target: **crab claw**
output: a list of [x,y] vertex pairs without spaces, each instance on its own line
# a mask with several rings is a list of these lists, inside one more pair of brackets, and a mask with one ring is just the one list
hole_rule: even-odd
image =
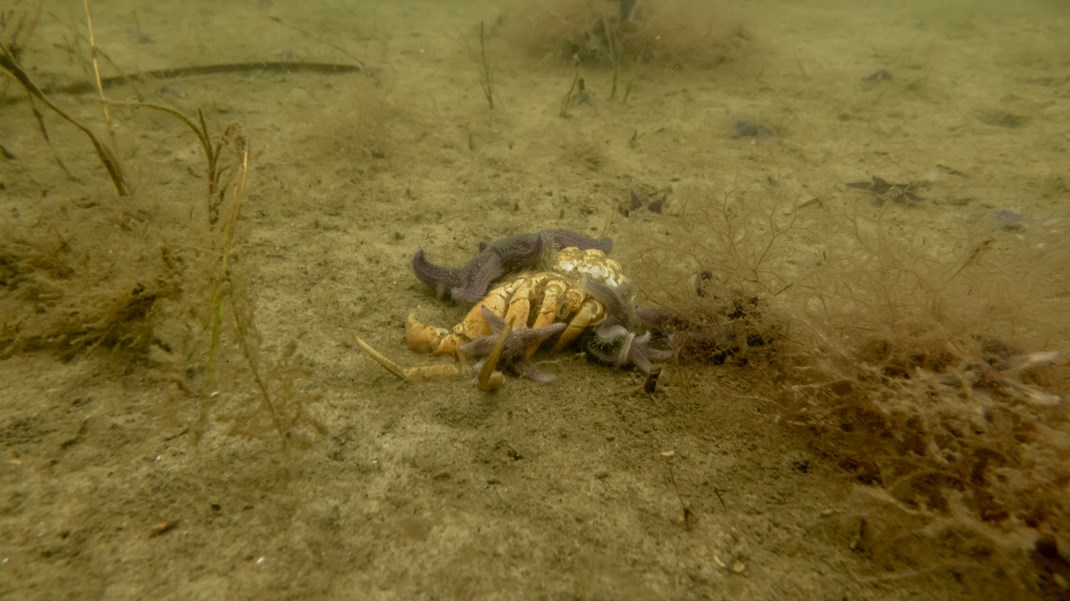
[[375,349],[360,337],[355,335],[355,340],[358,346],[374,360],[391,373],[403,381],[410,382],[435,381],[466,376],[472,372],[465,363],[456,364],[437,364],[412,367],[404,367],[384,355]]

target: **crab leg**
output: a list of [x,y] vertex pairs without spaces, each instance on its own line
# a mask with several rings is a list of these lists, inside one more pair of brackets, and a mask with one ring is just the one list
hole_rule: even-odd
[[[355,334],[355,341],[370,357],[400,379],[407,382],[433,381],[469,377],[473,371],[463,360],[464,354],[459,354],[462,362],[451,364],[436,364],[413,367],[404,367],[385,356]],[[478,389],[485,392],[493,392],[499,389],[504,383],[505,378],[503,373],[497,369],[502,350],[508,338],[511,329],[507,324],[490,355],[487,356],[476,377],[476,384]]]
[[568,324],[567,328],[562,332],[554,346],[554,350],[562,350],[572,343],[585,330],[601,322],[604,317],[604,310],[601,304],[591,297],[582,302],[578,310]]
[[410,382],[433,381],[466,377],[471,375],[471,369],[466,363],[437,364],[413,367],[404,367],[390,359],[372,347],[358,336],[354,336],[356,343],[374,360],[400,379]]

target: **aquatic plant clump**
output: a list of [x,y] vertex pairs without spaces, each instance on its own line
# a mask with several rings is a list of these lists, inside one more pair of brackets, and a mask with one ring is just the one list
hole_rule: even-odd
[[[676,314],[697,322],[748,299],[756,299],[749,317],[755,332],[775,333],[775,351],[755,367],[764,371],[779,412],[790,422],[814,432],[813,446],[860,484],[881,494],[870,497],[864,519],[871,525],[865,544],[875,552],[892,552],[891,541],[920,530],[927,538],[951,544],[957,555],[964,545],[983,550],[1016,591],[1031,592],[1056,585],[1067,558],[1052,550],[1070,548],[1070,504],[1064,488],[1070,482],[1070,427],[1066,397],[1070,391],[1065,339],[1052,335],[1069,328],[1057,257],[1070,251],[1061,239],[1045,239],[1043,245],[1000,230],[971,229],[939,236],[918,232],[908,236],[883,208],[868,212],[803,205],[732,190],[719,194],[697,189],[680,193],[683,217],[665,238],[651,240],[652,247],[635,259],[635,279],[646,294]],[[872,498],[880,498],[883,509],[873,509]]]

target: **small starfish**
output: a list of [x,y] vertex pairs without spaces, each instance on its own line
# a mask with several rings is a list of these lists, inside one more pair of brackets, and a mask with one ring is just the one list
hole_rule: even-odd
[[651,344],[652,335],[648,330],[642,334],[636,334],[635,329],[643,328],[645,311],[634,304],[633,286],[630,282],[615,287],[592,280],[587,280],[584,284],[585,291],[603,306],[606,317],[596,329],[593,337],[588,341],[587,349],[596,360],[616,367],[633,366],[648,375],[653,369],[653,362],[664,362],[675,356],[672,350],[660,349]]
[[484,371],[484,362],[491,359],[496,348],[500,346],[500,352],[494,365],[489,366],[488,370],[509,369],[517,374],[539,382],[549,382],[553,376],[537,369],[526,357],[526,352],[529,347],[539,345],[566,328],[566,324],[560,322],[538,328],[530,328],[525,326],[509,329],[502,342],[502,333],[507,329],[503,319],[495,314],[484,305],[481,310],[485,322],[491,329],[491,334],[482,336],[464,344],[458,348],[467,355],[486,358],[476,364],[477,370]]
[[462,268],[453,268],[437,265],[428,261],[422,249],[417,251],[412,260],[412,267],[417,278],[435,289],[440,295],[448,292],[454,300],[475,303],[485,295],[494,281],[508,273],[536,267],[556,250],[568,246],[584,249],[594,248],[608,251],[613,244],[609,238],[597,240],[566,230],[544,230],[540,232],[519,235],[480,245],[480,252]]
[[650,344],[651,336],[649,332],[638,335],[626,329],[623,325],[603,323],[595,331],[595,337],[587,344],[587,350],[599,361],[619,367],[634,366],[642,372],[648,374],[652,372],[654,362],[663,362],[672,358],[674,353],[670,350],[656,348]]

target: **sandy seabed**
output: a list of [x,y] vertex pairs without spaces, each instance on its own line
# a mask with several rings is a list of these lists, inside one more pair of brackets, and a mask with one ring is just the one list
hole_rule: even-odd
[[[305,363],[293,395],[306,399],[308,446],[282,445],[272,429],[236,437],[226,398],[246,394],[225,387],[196,444],[198,402],[167,373],[163,327],[137,353],[111,337],[71,350],[71,337],[18,345],[20,329],[81,290],[57,288],[29,299],[15,288],[27,275],[0,258],[5,307],[23,311],[0,316],[0,485],[0,598],[45,599],[875,599],[1067,598],[1066,479],[1051,478],[1063,520],[1001,555],[925,529],[926,520],[864,481],[779,402],[777,370],[751,365],[668,365],[655,395],[644,393],[642,374],[592,364],[573,352],[545,357],[553,384],[511,378],[496,395],[482,395],[465,381],[403,384],[370,360],[352,342],[356,333],[408,366],[435,360],[405,351],[402,333],[409,312],[443,325],[457,322],[465,308],[438,300],[411,275],[410,258],[421,247],[437,262],[462,265],[482,241],[551,227],[611,238],[626,271],[652,245],[669,246],[705,190],[776,196],[787,207],[839,207],[892,220],[907,239],[937,239],[989,219],[997,233],[1038,248],[1065,233],[1070,203],[1070,14],[1057,2],[868,3],[834,2],[663,3],[661,15],[686,35],[709,35],[680,52],[626,65],[611,99],[612,67],[562,57],[554,24],[564,3],[449,2],[165,3],[119,0],[91,5],[104,76],[204,65],[291,62],[358,65],[359,73],[246,71],[161,78],[108,88],[108,99],[159,103],[193,116],[200,107],[214,134],[240,122],[251,153],[234,264],[267,362],[293,342]],[[131,192],[120,199],[85,138],[40,105],[52,143],[46,143],[19,86],[8,78],[0,114],[0,212],[7,248],[85,249],[73,272],[100,261],[117,280],[132,249],[166,257],[205,202],[202,150],[186,126],[159,112],[113,108],[114,134]],[[105,133],[97,92],[63,93],[63,85],[93,81],[82,6],[45,0],[20,62],[58,105]],[[200,320],[192,288],[166,288],[172,320],[187,306],[193,330]],[[872,180],[919,184],[882,199],[847,183]],[[480,22],[496,105],[490,110],[481,85]],[[1048,333],[1047,349],[1066,351],[1070,331],[1064,317]],[[577,72],[585,79],[584,101],[564,102]],[[1066,279],[1048,286],[1049,300],[1066,309]],[[1029,442],[1066,457],[1064,438]],[[23,1],[7,16],[36,13],[37,3]],[[150,286],[131,259],[131,286]],[[1051,421],[1066,424],[1065,405],[1054,406]],[[645,207],[665,196],[660,213]]]

